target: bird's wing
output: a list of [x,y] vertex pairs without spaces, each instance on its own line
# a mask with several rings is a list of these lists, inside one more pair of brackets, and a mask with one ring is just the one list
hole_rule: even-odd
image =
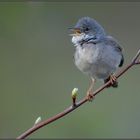
[[117,41],[118,40],[116,40],[112,37],[111,36],[107,36],[106,39],[105,43],[108,45],[109,45],[113,47],[114,47],[114,49],[120,53],[122,57],[121,61],[120,62],[119,67],[121,67],[123,65],[124,61],[123,52],[122,54],[122,49]]

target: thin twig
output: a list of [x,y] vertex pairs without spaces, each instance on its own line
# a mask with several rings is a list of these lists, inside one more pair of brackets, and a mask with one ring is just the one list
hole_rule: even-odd
[[[33,126],[29,129],[19,136],[18,135],[17,139],[23,139],[25,138],[37,130],[59,119],[60,118],[61,118],[73,111],[77,108],[81,106],[83,104],[87,102],[89,100],[85,97],[77,103],[75,104],[74,102],[74,105],[72,105],[60,113],[44,121],[42,121]],[[140,61],[138,60],[137,60],[140,55],[140,49],[139,49],[136,55],[135,55],[130,63],[130,64],[127,65],[119,71],[116,75],[117,79],[118,78],[122,75],[129,69],[133,66],[139,64],[140,64]],[[109,85],[110,85],[111,82],[109,81],[100,87],[95,91],[94,90],[93,96],[95,96],[103,90]]]
[[136,54],[134,58],[132,60],[133,63],[135,63],[140,55],[140,49],[139,49]]

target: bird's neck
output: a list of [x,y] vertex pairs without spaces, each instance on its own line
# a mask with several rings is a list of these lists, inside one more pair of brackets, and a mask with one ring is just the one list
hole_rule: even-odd
[[103,37],[104,39],[104,36],[96,36],[98,37],[94,36],[90,36],[87,35],[83,36],[74,36],[72,39],[73,44],[76,46],[81,46],[86,43],[91,43],[95,44],[101,41]]

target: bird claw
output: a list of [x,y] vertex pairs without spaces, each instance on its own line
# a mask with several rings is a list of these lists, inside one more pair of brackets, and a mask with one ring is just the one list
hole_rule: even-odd
[[89,92],[88,90],[87,95],[86,97],[88,101],[92,102],[95,96],[94,96],[90,90]]
[[110,81],[111,85],[115,85],[113,84],[116,83],[117,79],[118,78],[114,75],[110,75]]

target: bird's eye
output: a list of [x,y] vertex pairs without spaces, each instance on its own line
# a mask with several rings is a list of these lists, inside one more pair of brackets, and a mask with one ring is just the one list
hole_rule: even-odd
[[87,27],[86,26],[85,31],[89,31],[89,28]]

